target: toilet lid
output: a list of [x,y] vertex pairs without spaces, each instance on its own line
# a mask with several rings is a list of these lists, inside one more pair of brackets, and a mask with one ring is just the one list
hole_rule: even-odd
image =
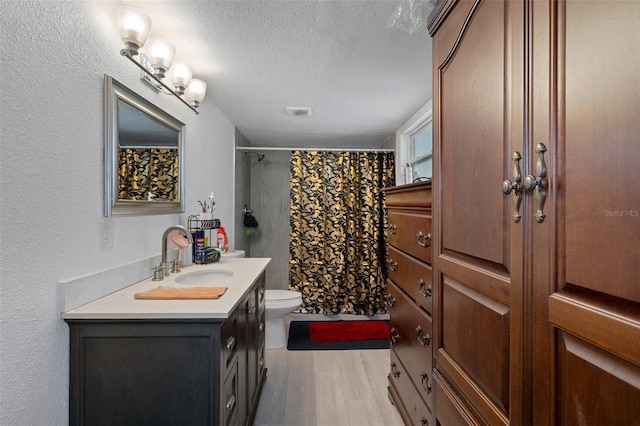
[[278,302],[295,299],[301,297],[301,293],[296,291],[282,290],[273,290],[269,289],[271,290],[266,290],[266,302]]

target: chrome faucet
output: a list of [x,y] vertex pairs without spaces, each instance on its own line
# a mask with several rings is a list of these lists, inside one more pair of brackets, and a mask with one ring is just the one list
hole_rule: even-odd
[[187,239],[192,245],[193,241],[190,232],[183,226],[179,225],[175,225],[167,228],[164,232],[162,238],[162,257],[160,267],[163,272],[164,276],[170,276],[170,266],[167,260],[167,244],[168,238],[170,233],[174,231],[180,231]]

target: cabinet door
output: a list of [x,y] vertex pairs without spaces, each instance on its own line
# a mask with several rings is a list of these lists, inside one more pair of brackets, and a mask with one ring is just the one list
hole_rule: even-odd
[[[549,140],[546,157],[549,173],[548,196],[543,208],[546,216],[543,222],[530,225],[533,248],[535,313],[534,392],[535,402],[534,425],[640,425],[640,43],[640,3],[636,1],[608,2],[560,1],[556,2],[534,2],[533,19],[536,24],[534,63],[539,64],[534,82],[534,128],[532,141]],[[534,200],[529,207],[532,214],[539,209]],[[535,171],[533,155],[531,169]]]
[[435,241],[433,264],[435,291],[436,343],[435,354],[438,371],[449,381],[468,407],[482,422],[494,425],[521,424],[528,397],[524,393],[523,383],[528,383],[524,373],[523,296],[523,229],[527,218],[514,223],[512,197],[503,195],[501,189],[504,178],[513,180],[511,156],[514,151],[522,152],[523,35],[524,3],[497,1],[460,1],[455,3],[433,38],[434,60],[434,199],[433,208]]

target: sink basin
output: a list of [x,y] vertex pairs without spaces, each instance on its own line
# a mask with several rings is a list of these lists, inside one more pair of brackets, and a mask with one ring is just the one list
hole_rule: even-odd
[[175,283],[189,285],[200,285],[198,286],[229,284],[229,280],[232,276],[233,272],[225,270],[211,270],[207,271],[201,271],[193,272],[178,276],[175,280]]

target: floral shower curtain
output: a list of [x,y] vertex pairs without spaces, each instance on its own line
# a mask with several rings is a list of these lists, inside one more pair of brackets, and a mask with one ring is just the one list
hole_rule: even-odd
[[118,198],[126,200],[147,200],[148,194],[152,193],[157,201],[177,201],[179,194],[179,158],[177,149],[151,148],[121,148],[119,154]]
[[290,227],[289,288],[303,294],[303,312],[330,314],[346,313],[372,316],[377,313],[386,311],[386,287],[383,276],[386,218],[381,190],[394,184],[394,157],[392,153],[372,152],[309,152],[295,151],[291,153],[290,204]]

